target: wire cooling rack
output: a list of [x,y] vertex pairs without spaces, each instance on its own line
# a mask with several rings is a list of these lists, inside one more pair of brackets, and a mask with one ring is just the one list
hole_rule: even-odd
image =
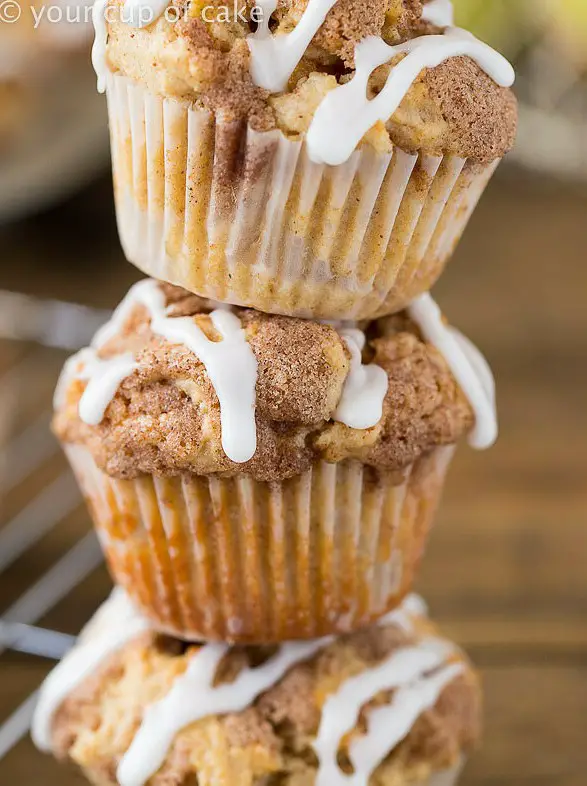
[[[0,783],[8,783],[3,773],[3,760],[27,734],[36,699],[39,677],[72,646],[75,633],[108,590],[106,575],[97,570],[102,563],[102,556],[73,477],[50,430],[52,392],[61,366],[69,353],[87,344],[98,326],[108,317],[108,313],[80,306],[53,301],[44,301],[0,290],[0,668],[3,673],[0,710]],[[16,662],[19,668],[12,695],[12,672]],[[58,622],[70,629],[65,632],[54,630]],[[93,578],[91,589],[83,593],[83,585]],[[68,611],[59,611],[62,602]]]

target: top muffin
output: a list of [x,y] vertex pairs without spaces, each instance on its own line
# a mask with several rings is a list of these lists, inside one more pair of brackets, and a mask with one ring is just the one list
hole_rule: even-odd
[[97,0],[95,15],[97,34],[93,57],[100,83],[108,93],[118,225],[126,258],[145,273],[208,298],[269,313],[321,319],[370,319],[397,312],[434,285],[451,255],[493,171],[514,142],[517,115],[513,68],[502,56],[464,30],[453,27],[449,0],[281,0],[240,0],[243,4],[204,0],[168,5],[165,0]]
[[[245,119],[257,132],[278,128],[289,138],[308,132],[319,107],[330,92],[359,73],[357,54],[364,51],[369,62],[367,97],[374,98],[382,92],[391,69],[406,56],[406,50],[389,49],[417,38],[444,32],[429,21],[451,21],[431,2],[432,12],[419,0],[291,0],[227,3],[223,0],[199,0],[187,3],[174,2],[147,27],[140,27],[157,15],[152,9],[141,9],[144,18],[131,18],[132,12],[116,0],[111,0],[106,10],[106,30],[99,31],[94,60],[100,71],[101,49],[108,34],[105,56],[108,69],[147,84],[155,93],[184,98],[229,119]],[[399,105],[384,122],[380,120],[365,128],[367,141],[381,153],[390,150],[394,144],[409,152],[422,150],[433,155],[451,154],[487,162],[502,157],[513,145],[516,127],[516,102],[510,90],[494,81],[496,67],[508,76],[496,52],[492,68],[478,57],[462,56],[459,41],[454,54],[435,67],[423,68]],[[381,54],[373,67],[373,53]],[[378,53],[380,45],[389,46]]]

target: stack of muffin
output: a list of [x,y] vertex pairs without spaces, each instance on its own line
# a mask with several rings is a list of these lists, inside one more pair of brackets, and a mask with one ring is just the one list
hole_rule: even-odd
[[476,676],[459,648],[439,636],[411,589],[455,447],[465,434],[476,449],[491,446],[497,431],[492,373],[474,345],[448,324],[427,291],[439,276],[491,174],[515,137],[516,105],[509,87],[515,77],[507,60],[453,24],[447,0],[268,0],[239,9],[220,4],[152,2],[152,6],[97,0],[94,63],[108,98],[119,231],[128,260],[153,277],[135,285],[90,347],[68,361],[56,393],[54,423],[89,505],[117,589],[43,687],[33,730],[38,745],[80,765],[93,783],[129,786],[299,786],[452,784],[479,732],[479,694]]

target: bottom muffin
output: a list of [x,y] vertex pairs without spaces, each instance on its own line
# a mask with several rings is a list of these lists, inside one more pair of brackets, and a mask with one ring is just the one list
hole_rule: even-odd
[[461,651],[439,634],[426,617],[423,603],[415,596],[408,597],[402,606],[373,627],[353,634],[269,647],[230,647],[224,644],[190,645],[155,633],[118,589],[82,634],[77,646],[52,673],[42,688],[33,726],[33,737],[38,747],[77,764],[92,783],[102,786],[325,786],[453,786],[466,755],[478,740],[480,725],[480,691],[477,677]]

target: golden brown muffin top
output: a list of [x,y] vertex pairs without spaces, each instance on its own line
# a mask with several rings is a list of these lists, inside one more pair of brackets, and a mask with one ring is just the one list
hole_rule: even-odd
[[[356,44],[374,36],[393,46],[420,36],[443,32],[422,19],[422,0],[340,0],[334,3],[282,90],[261,88],[251,74],[251,56],[247,39],[257,26],[251,16],[255,3],[249,0],[237,4],[240,14],[223,0],[198,0],[188,3],[176,2],[171,6],[179,21],[171,21],[164,15],[146,28],[138,29],[118,20],[121,14],[109,13],[106,59],[110,70],[147,85],[152,91],[167,96],[184,98],[228,121],[247,120],[257,132],[279,128],[287,137],[296,138],[307,131],[320,103],[332,89],[349,81],[354,73]],[[497,84],[470,57],[452,57],[436,68],[423,69],[395,113],[385,123],[377,122],[363,138],[381,152],[389,152],[395,143],[408,152],[422,151],[433,155],[450,154],[489,162],[504,155],[513,145],[516,133],[517,107],[512,91]],[[309,0],[279,0],[270,25],[272,35],[277,38],[297,28]],[[390,71],[389,64],[376,68],[369,82],[368,98],[376,97]],[[121,0],[110,0],[115,11]]]
[[[423,637],[435,636],[437,631],[426,619],[412,617],[409,627],[388,623],[336,639],[314,656],[293,666],[278,682],[264,692],[241,712],[210,716],[184,727],[174,738],[161,768],[148,782],[148,786],[165,786],[203,782],[224,786],[255,786],[275,782],[296,786],[314,786],[318,762],[313,746],[327,699],[350,680],[380,665],[401,648],[418,646]],[[200,648],[148,632],[139,636],[105,661],[97,671],[82,682],[59,707],[52,721],[52,747],[57,756],[67,758],[82,767],[95,782],[115,785],[117,767],[139,729],[147,706],[166,698],[175,680],[181,677]],[[424,781],[434,772],[454,766],[477,742],[480,730],[480,693],[477,678],[462,654],[455,650],[446,654],[446,663],[459,663],[463,669],[445,685],[431,708],[421,713],[407,734],[376,769],[369,783],[382,786]],[[214,682],[216,686],[233,683],[245,668],[257,669],[276,653],[277,648],[232,648],[220,663]],[[349,772],[348,745],[370,730],[369,711],[393,702],[395,690],[382,690],[363,705],[356,728],[343,737],[338,753],[339,767]],[[197,706],[198,696],[185,695],[185,702]]]
[[[172,343],[151,332],[151,314],[141,303],[134,303],[120,324],[95,355],[104,361],[132,352],[137,367],[122,380],[98,425],[89,425],[80,418],[80,404],[88,385],[87,380],[65,371],[56,400],[54,431],[63,442],[86,445],[100,468],[112,477],[130,479],[147,473],[166,476],[188,473],[199,475],[244,473],[262,481],[280,480],[303,473],[317,460],[337,462],[352,458],[381,471],[399,472],[436,447],[453,444],[473,426],[473,412],[442,355],[421,337],[415,324],[403,313],[378,320],[368,327],[362,362],[383,368],[382,418],[371,428],[352,428],[334,419],[352,365],[348,343],[333,326],[312,321],[264,314],[248,309],[233,309],[256,361],[255,413],[257,446],[253,458],[240,464],[230,460],[223,449],[220,400],[201,360],[184,345]],[[169,321],[188,316],[213,342],[221,339],[209,317],[214,305],[178,287],[152,282],[146,284],[164,295]]]

